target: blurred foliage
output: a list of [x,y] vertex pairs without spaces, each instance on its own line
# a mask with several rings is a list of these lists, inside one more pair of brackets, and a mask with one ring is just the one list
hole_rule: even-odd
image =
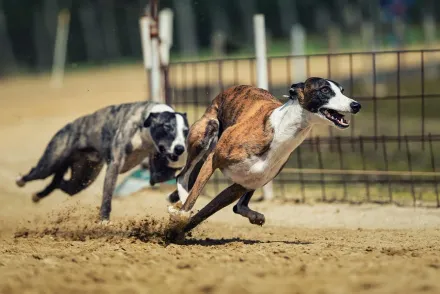
[[[374,22],[377,32],[376,37],[385,43],[390,37],[390,25],[393,15],[400,6],[395,4],[395,0],[309,0],[305,1],[291,0],[192,0],[188,2],[194,14],[196,41],[202,55],[211,55],[210,46],[213,33],[220,29],[225,31],[228,39],[227,53],[252,53],[252,35],[249,30],[252,26],[250,17],[256,13],[265,13],[268,35],[274,44],[276,53],[289,53],[289,30],[285,27],[299,22],[306,30],[311,44],[309,50],[314,52],[316,48],[327,47],[327,28],[331,23],[340,28],[342,37],[341,47],[350,47],[359,37],[361,21],[370,20]],[[64,8],[70,9],[71,19],[68,48],[68,63],[107,63],[111,60],[138,60],[142,57],[139,37],[138,18],[143,12],[148,1],[142,0],[0,0],[0,7],[5,17],[5,23],[13,52],[19,66],[36,69],[39,57],[36,51],[36,39],[35,18],[36,12],[42,12],[44,23],[42,27],[47,31],[49,47],[46,51],[53,48],[57,12]],[[104,32],[103,12],[110,10],[114,18],[118,51],[116,56],[109,54],[98,54],[99,58],[87,56],[85,36],[85,27],[79,11],[88,6],[93,12],[93,17],[98,27],[97,32]],[[412,28],[406,36],[409,41],[419,39],[421,22],[425,14],[429,12],[437,16],[440,11],[440,1],[424,0],[415,1],[398,0],[407,5],[403,15],[405,23]],[[174,8],[177,2],[185,0],[160,0],[160,8],[170,7],[175,11],[175,17],[187,17]],[[172,49],[173,55],[179,55],[181,38],[177,37],[178,31],[177,22],[174,20],[174,34],[175,44]],[[48,59],[51,59],[52,52],[48,52]],[[50,64],[39,69],[49,68]]]

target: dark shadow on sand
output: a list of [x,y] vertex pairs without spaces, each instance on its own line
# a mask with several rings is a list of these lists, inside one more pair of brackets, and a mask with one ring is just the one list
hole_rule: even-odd
[[314,243],[306,241],[280,241],[276,240],[272,241],[241,239],[242,238],[213,239],[209,238],[203,239],[196,239],[192,238],[190,239],[186,239],[179,245],[187,245],[214,246],[224,245],[237,242],[242,243],[246,245],[263,244],[267,244],[278,243],[293,245],[309,245]]

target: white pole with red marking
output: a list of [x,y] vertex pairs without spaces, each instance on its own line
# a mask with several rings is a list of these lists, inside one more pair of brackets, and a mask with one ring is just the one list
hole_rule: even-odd
[[165,98],[164,96],[165,92],[163,80],[161,58],[162,60],[161,53],[162,53],[161,46],[161,42],[159,32],[158,2],[159,0],[153,0],[147,7],[144,15],[140,19],[140,25],[142,48],[143,52],[144,66],[147,73],[148,84],[150,95],[149,99],[156,102],[165,102]]

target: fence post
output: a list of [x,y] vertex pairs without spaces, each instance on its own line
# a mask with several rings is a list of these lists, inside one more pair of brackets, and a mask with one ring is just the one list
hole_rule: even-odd
[[173,11],[168,8],[162,10],[159,14],[159,25],[160,47],[160,58],[161,64],[163,71],[163,84],[165,103],[167,104],[171,104],[170,90],[168,77],[169,71],[169,63],[170,49],[173,43]]
[[[167,68],[162,67],[162,59],[165,58],[166,65],[168,64],[169,58],[169,49],[171,45],[172,31],[172,25],[169,23],[172,22],[172,12],[168,10],[162,11],[160,16],[158,13],[158,5],[157,0],[155,0],[146,7],[145,15],[140,18],[140,27],[142,47],[143,52],[144,66],[147,73],[147,79],[149,83],[150,100],[163,103],[165,102],[167,78]],[[159,33],[159,19],[164,20],[164,29],[163,27]],[[164,44],[161,44],[160,40],[163,35],[165,39]],[[164,74],[162,76],[162,69]]]
[[[291,29],[291,52],[293,56],[292,61],[292,76],[295,81],[302,82],[306,80],[306,57],[296,57],[305,55],[306,47],[306,34],[304,28],[299,24],[294,24]],[[288,82],[293,82],[292,80]]]
[[[254,38],[256,54],[257,80],[257,86],[264,89],[268,90],[268,77],[267,68],[266,47],[265,24],[264,14],[258,14],[254,16],[253,20],[254,24]],[[271,181],[262,187],[263,193],[263,199],[268,200],[273,199],[273,182]]]
[[147,15],[143,15],[139,20],[141,38],[141,42],[143,55],[144,68],[146,72],[147,78],[147,87],[150,93],[150,95],[149,99],[151,99],[152,95],[151,83],[150,78],[151,80],[151,70],[152,66],[151,55],[151,50],[150,27],[150,19]]
[[62,86],[63,82],[65,67],[67,48],[68,36],[70,20],[70,14],[68,10],[64,10],[59,13],[58,17],[56,37],[54,51],[53,63],[52,67],[51,86],[54,88],[58,88]]
[[[160,52],[160,47],[158,27],[157,6],[154,8],[152,8],[150,27],[151,45],[151,100],[158,102],[164,102],[163,95],[162,82],[161,75]],[[151,6],[154,7],[154,5]]]

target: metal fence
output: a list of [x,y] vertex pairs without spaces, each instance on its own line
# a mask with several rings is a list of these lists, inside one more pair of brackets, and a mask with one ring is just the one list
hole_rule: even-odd
[[[315,128],[309,137],[292,155],[284,170],[274,181],[275,194],[280,199],[288,201],[332,201],[394,203],[401,205],[414,205],[440,207],[437,164],[440,154],[439,148],[440,142],[440,91],[437,83],[440,71],[440,50],[423,50],[419,51],[390,51],[269,57],[268,63],[269,91],[283,101],[282,95],[287,93],[292,83],[302,81],[306,77],[315,76],[334,79],[343,85],[347,94],[361,102],[364,108],[359,115],[351,118],[351,129],[343,131],[330,127]],[[220,91],[237,84],[256,84],[255,58],[241,58],[172,63],[169,69],[169,77],[171,102],[177,109],[187,112],[191,124],[200,117],[209,103]],[[212,197],[230,183],[218,172],[211,180],[205,192]]]

